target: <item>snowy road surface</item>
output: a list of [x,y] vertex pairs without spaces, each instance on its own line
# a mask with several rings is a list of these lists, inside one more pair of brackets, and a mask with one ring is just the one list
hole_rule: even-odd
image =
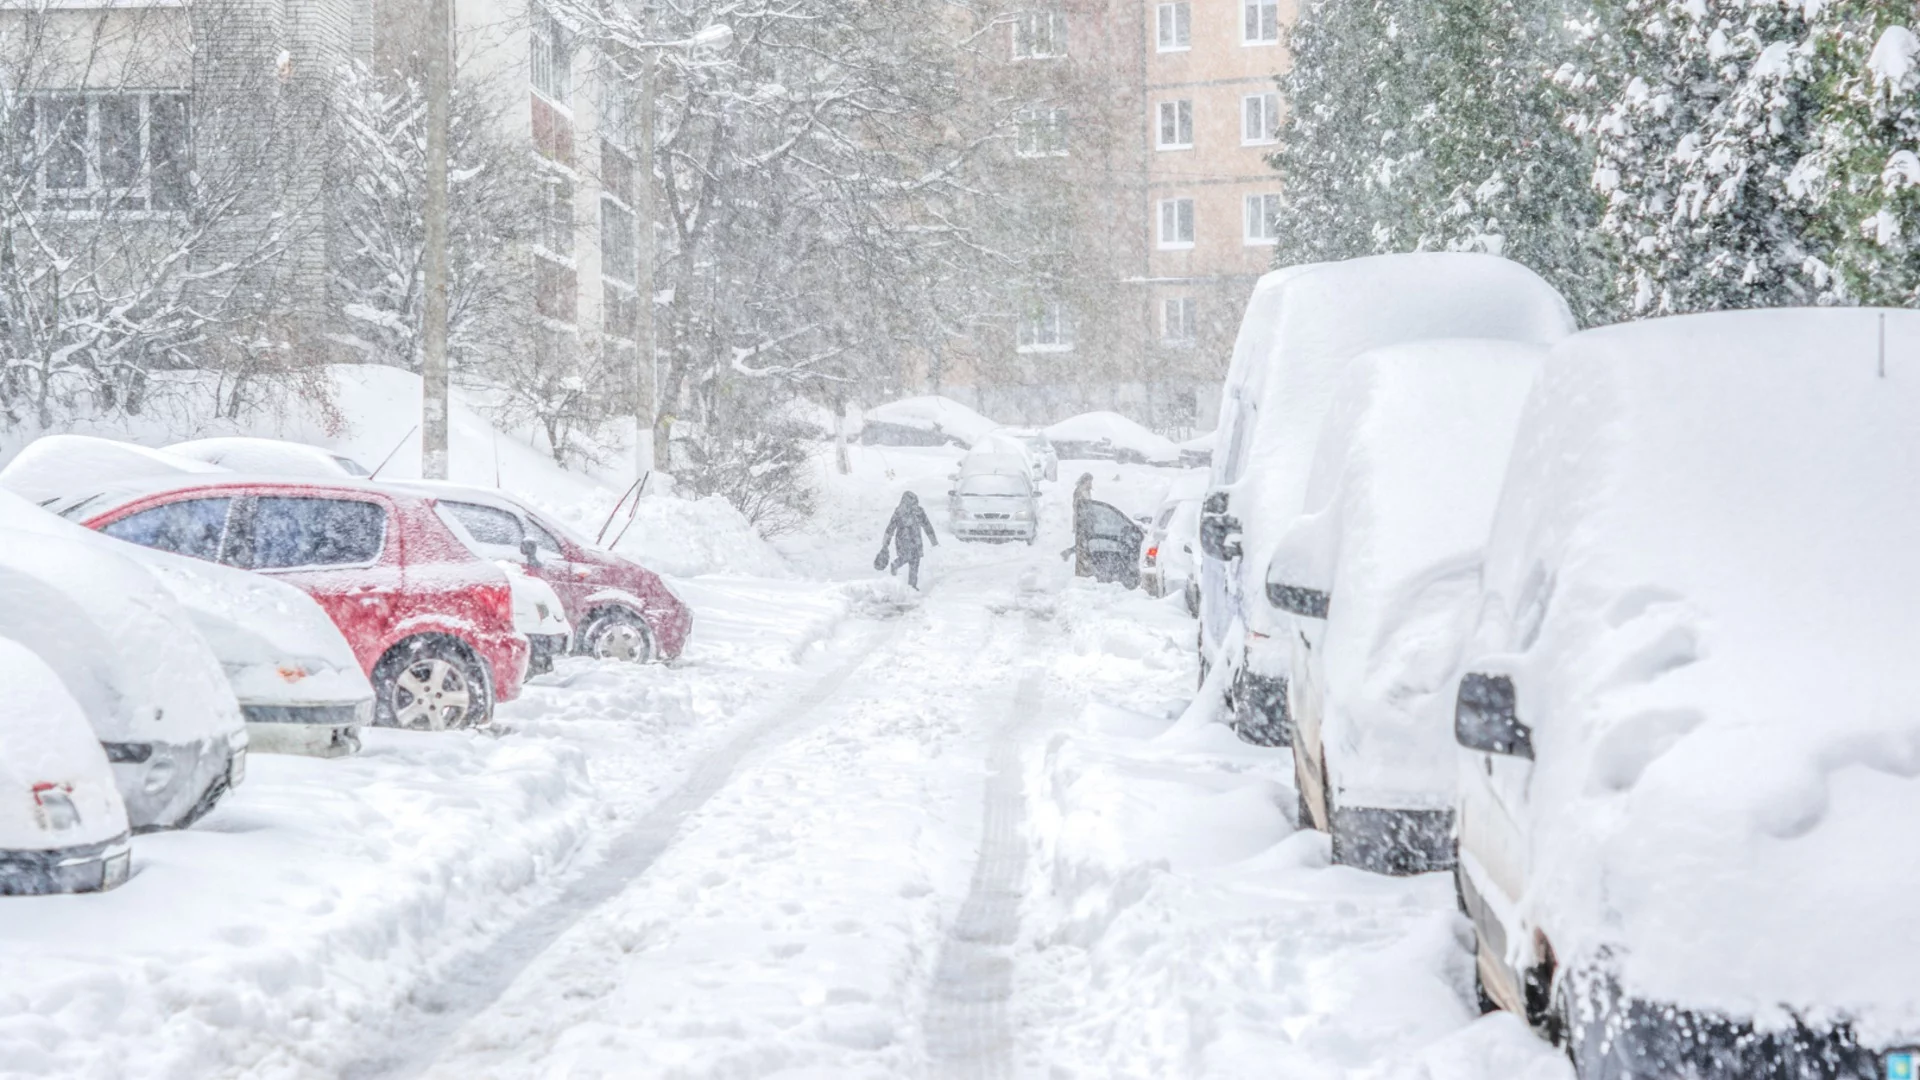
[[[0,934],[0,1074],[69,1077],[1096,1077],[1107,1076],[1564,1078],[1557,1057],[1506,1018],[1472,1019],[1466,936],[1444,877],[1399,882],[1330,866],[1323,838],[1293,831],[1290,761],[1182,713],[1193,687],[1192,625],[1178,605],[1072,580],[1061,560],[1071,465],[1051,491],[1038,546],[935,549],[922,595],[873,576],[869,560],[893,500],[910,484],[941,518],[949,461],[934,451],[863,451],[853,479],[830,476],[815,529],[781,543],[792,577],[707,576],[675,582],[700,619],[688,656],[668,669],[567,661],[502,712],[503,733],[430,736],[377,731],[360,757],[330,762],[258,757],[249,783],[197,830],[142,841],[133,882],[107,896],[7,901]],[[1102,496],[1145,513],[1171,474],[1107,465],[1095,471]]]

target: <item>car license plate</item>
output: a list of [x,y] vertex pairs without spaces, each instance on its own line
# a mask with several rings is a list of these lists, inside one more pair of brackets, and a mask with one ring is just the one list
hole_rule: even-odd
[[235,752],[230,762],[229,769],[228,786],[232,788],[237,787],[244,782],[247,770],[247,751],[243,749]]
[[1920,1068],[1920,1051],[1912,1050],[1902,1050],[1889,1053],[1885,1060],[1885,1069],[1884,1073],[1886,1080],[1916,1080],[1916,1070]]

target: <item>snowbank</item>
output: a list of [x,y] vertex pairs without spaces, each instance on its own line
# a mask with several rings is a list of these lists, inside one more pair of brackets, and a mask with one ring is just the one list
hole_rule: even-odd
[[1867,1046],[1920,1040],[1920,938],[1911,933],[1911,900],[1920,890],[1910,823],[1920,819],[1920,680],[1911,645],[1920,638],[1920,442],[1920,312],[1853,310],[1743,312],[1659,320],[1583,333],[1557,348],[1527,409],[1487,557],[1485,613],[1464,670],[1511,674],[1538,756],[1529,782],[1534,860],[1526,910],[1547,928],[1562,962],[1591,960],[1611,947],[1628,991],[1777,1023],[1847,1016]]
[[[642,498],[631,518],[622,511],[607,530],[606,543],[619,539],[616,552],[668,577],[688,577],[713,573],[783,578],[791,574],[783,559],[735,507],[717,495],[694,501],[671,496],[650,496]],[[576,514],[557,511],[589,539],[597,535],[604,520],[583,523]]]
[[947,444],[968,447],[994,430],[1000,425],[961,403],[942,396],[924,396],[899,400],[864,410],[861,441],[870,445],[929,446]]
[[1045,434],[1063,460],[1117,460],[1134,463],[1179,464],[1182,456],[1180,446],[1123,416],[1110,412],[1092,412],[1067,419],[1046,428]]

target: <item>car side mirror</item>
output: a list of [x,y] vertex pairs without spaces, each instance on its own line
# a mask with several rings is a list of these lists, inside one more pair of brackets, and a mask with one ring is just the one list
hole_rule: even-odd
[[951,488],[947,493],[949,498],[957,497],[957,490]]
[[1515,687],[1511,678],[1503,675],[1467,674],[1462,678],[1456,705],[1456,740],[1462,746],[1470,750],[1534,760],[1531,729],[1517,719]]
[[1330,607],[1330,595],[1325,591],[1283,584],[1269,581],[1266,586],[1267,596],[1271,605],[1281,610],[1303,617],[1326,620]]
[[1229,514],[1229,494],[1224,491],[1215,491],[1208,494],[1203,502],[1200,535],[1202,550],[1208,557],[1229,562],[1242,556],[1242,546],[1238,538],[1242,530],[1240,521]]
[[531,568],[536,568],[540,566],[540,562],[538,554],[538,545],[536,541],[531,539],[522,539],[520,546],[520,550],[527,566]]

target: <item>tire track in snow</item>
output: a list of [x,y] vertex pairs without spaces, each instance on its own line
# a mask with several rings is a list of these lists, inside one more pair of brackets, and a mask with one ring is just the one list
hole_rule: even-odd
[[966,897],[938,957],[924,1028],[928,1054],[935,1077],[994,1078],[1011,1076],[1013,1040],[1007,1011],[1013,983],[1012,947],[1018,935],[1028,852],[1020,829],[1026,812],[1021,772],[1021,729],[1041,715],[1045,693],[1044,672],[1036,669],[1025,673],[1014,695],[1008,720],[996,735],[989,755],[980,852]]
[[420,1075],[430,1068],[465,1023],[497,1000],[529,965],[583,918],[627,889],[675,842],[685,822],[728,783],[746,758],[776,741],[832,698],[871,657],[872,648],[889,631],[885,623],[871,622],[846,645],[846,659],[795,699],[768,707],[763,718],[699,764],[683,784],[608,844],[604,858],[572,881],[557,899],[527,914],[488,947],[465,956],[411,996],[419,1017],[406,1031],[403,1042],[341,1070],[342,1080],[363,1080]]

